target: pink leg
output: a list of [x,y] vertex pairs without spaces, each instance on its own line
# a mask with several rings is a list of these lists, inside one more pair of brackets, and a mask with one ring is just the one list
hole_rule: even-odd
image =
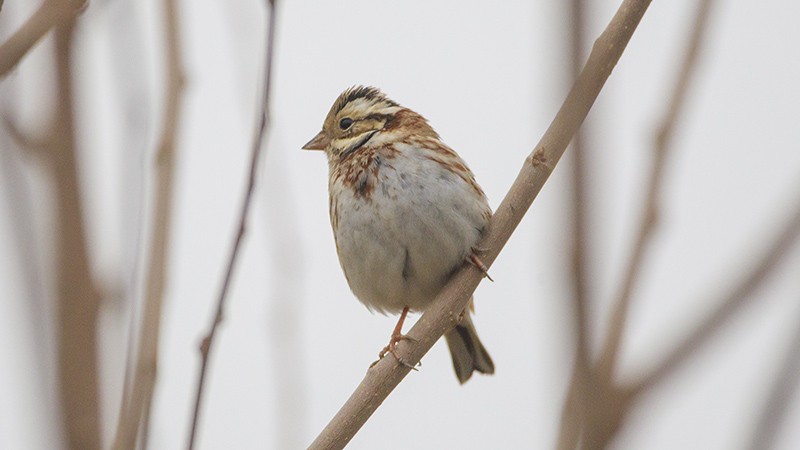
[[391,336],[389,344],[379,353],[379,358],[381,359],[388,353],[392,354],[398,362],[409,367],[414,368],[414,367],[401,359],[396,352],[397,344],[402,340],[414,340],[411,338],[402,334],[402,327],[410,308],[407,305],[403,310],[395,327]]
[[490,277],[488,273],[488,269],[485,264],[481,261],[475,253],[474,248],[468,257],[468,262],[478,268],[484,275],[488,279],[493,282],[494,280]]

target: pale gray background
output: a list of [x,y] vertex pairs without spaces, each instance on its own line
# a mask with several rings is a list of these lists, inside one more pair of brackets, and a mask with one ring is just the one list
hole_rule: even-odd
[[[338,265],[328,219],[327,164],[323,154],[299,150],[318,130],[334,98],[350,84],[378,85],[395,100],[425,115],[446,142],[464,156],[495,208],[559,106],[569,86],[566,1],[421,1],[283,1],[280,6],[272,109],[274,121],[247,237],[212,362],[199,449],[301,448],[308,444],[347,398],[390,335],[395,318],[370,314],[351,294]],[[800,187],[800,58],[797,2],[716,2],[706,49],[667,167],[662,228],[634,299],[624,350],[622,378],[653,364],[749,264],[786,215]],[[459,387],[444,345],[438,343],[353,440],[350,449],[459,448],[553,448],[572,361],[568,264],[567,170],[561,163],[491,270],[495,283],[483,282],[477,292],[477,328],[498,369],[493,377],[478,376]],[[185,446],[201,334],[209,324],[240,205],[257,101],[256,88],[263,50],[264,10],[257,0],[191,0],[180,3],[187,82],[180,131],[174,225],[150,449],[173,449]],[[138,221],[149,204],[150,163],[162,113],[161,6],[154,2],[94,1],[80,20],[78,78],[81,161],[94,271],[101,284],[129,289],[138,246],[147,234]],[[629,449],[730,449],[745,446],[800,311],[800,251],[796,248],[750,308],[682,370],[640,404],[614,447]],[[628,249],[650,159],[653,127],[663,111],[694,10],[692,0],[654,1],[590,116],[592,136],[589,144],[595,306],[591,310],[594,336],[600,336]],[[42,352],[52,352],[53,329],[34,326],[33,316],[53,312],[31,307],[32,294],[23,275],[18,232],[10,219],[9,182],[0,185],[0,448],[46,449],[58,446],[54,365]],[[103,404],[105,442],[110,442],[118,409],[130,308],[126,301],[105,303],[102,316]],[[44,42],[0,86],[0,93],[21,109],[27,126],[35,130],[48,110],[49,44]],[[17,153],[0,159],[4,174],[23,171],[22,183],[31,192],[36,256],[47,275],[49,254],[49,195],[40,171]],[[588,35],[592,40],[608,22],[619,1],[590,1]],[[0,34],[6,38],[38,3],[6,1]],[[800,410],[796,396],[778,441],[783,450],[800,446]],[[133,91],[134,114],[119,107]],[[52,284],[44,281],[38,298],[50,295]]]

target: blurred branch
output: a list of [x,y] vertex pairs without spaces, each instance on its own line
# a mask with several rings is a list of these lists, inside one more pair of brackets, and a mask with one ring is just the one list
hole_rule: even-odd
[[608,328],[608,332],[598,365],[599,375],[610,379],[613,375],[625,328],[632,291],[640,276],[644,258],[652,243],[658,220],[666,158],[671,149],[671,145],[679,117],[682,113],[688,92],[696,70],[697,62],[706,31],[713,0],[701,0],[697,5],[697,10],[685,54],[672,93],[667,111],[658,128],[655,139],[654,158],[652,163],[644,206],[632,252],[629,258],[625,276],[619,290]]
[[[584,147],[586,124],[576,132],[572,141],[570,162],[572,187],[572,259],[571,263],[573,288],[573,330],[576,340],[576,352],[570,389],[563,406],[561,426],[569,428],[561,430],[561,435],[567,438],[561,444],[566,448],[574,448],[578,441],[586,413],[585,409],[588,385],[592,384],[590,378],[590,364],[588,338],[587,304],[588,292],[586,279],[589,267],[588,260],[588,246],[586,229],[589,229],[587,210],[587,171],[585,167]],[[584,0],[572,0],[566,4],[569,11],[571,64],[569,78],[574,79],[579,73],[584,59],[584,30],[585,4]]]
[[[28,316],[24,320],[27,335],[20,339],[30,345],[24,350],[32,352],[36,360],[33,377],[37,378],[39,391],[45,394],[44,404],[48,412],[45,417],[38,417],[38,424],[44,428],[55,429],[59,426],[55,393],[51,390],[52,376],[56,366],[53,356],[56,343],[52,307],[53,295],[47,283],[52,271],[46,269],[37,240],[39,229],[35,215],[37,206],[22,154],[23,148],[8,134],[0,132],[0,184],[4,185],[0,189],[7,197],[6,211],[13,212],[4,216],[11,224],[10,241],[15,244],[17,258],[11,263],[18,267],[24,284],[23,294],[14,299],[5,296],[4,300],[8,306],[15,301],[19,305],[24,305]],[[7,90],[0,97],[0,115],[7,119],[16,113],[8,104],[13,104],[19,94],[22,80],[18,79],[5,80]],[[11,255],[5,254],[6,261],[11,261]]]
[[19,62],[30,49],[49,31],[54,27],[71,21],[77,13],[81,11],[86,4],[86,0],[44,0],[40,6],[21,28],[14,33],[7,41],[0,46],[0,79],[9,73]]
[[[154,251],[150,249],[157,240],[156,225],[165,214],[157,212],[159,199],[168,200],[172,193],[161,186],[171,185],[173,181],[161,181],[163,173],[175,172],[159,162],[159,154],[164,153],[164,144],[174,139],[178,130],[169,130],[168,121],[176,122],[184,115],[177,111],[183,103],[183,73],[176,5],[170,8],[162,0],[161,44],[164,49],[164,63],[159,65],[163,82],[162,97],[151,99],[153,87],[148,79],[144,43],[146,31],[142,29],[142,11],[139,2],[105,2],[107,23],[113,33],[108,37],[112,85],[110,89],[118,116],[124,119],[115,144],[121,158],[117,163],[120,169],[118,180],[121,190],[120,200],[125,206],[120,215],[123,240],[121,257],[120,298],[130,308],[116,308],[109,311],[117,314],[120,321],[127,320],[127,327],[118,329],[117,334],[121,337],[126,334],[123,365],[125,369],[116,428],[112,443],[115,448],[122,446],[125,423],[136,422],[140,432],[129,438],[141,443],[140,448],[147,448],[149,441],[148,432],[151,409],[149,405],[144,406],[144,417],[127,415],[131,404],[131,390],[137,373],[135,369],[140,352],[144,316],[149,313],[145,310],[149,296],[147,287],[154,278],[150,272],[160,270],[166,273],[170,258],[164,254],[162,263],[151,261]],[[163,115],[157,116],[150,113],[153,99],[163,107]],[[171,73],[180,73],[180,94],[175,80],[170,81]],[[153,128],[157,130],[155,146],[151,140]],[[162,229],[169,236],[174,230],[167,232],[171,226],[165,224]],[[158,356],[154,355],[156,367],[153,376],[157,376]],[[177,42],[171,42],[170,33],[175,33]],[[150,202],[145,197],[147,192],[152,192]],[[174,58],[166,55],[173,51],[178,56]],[[152,178],[152,191],[146,188]],[[169,251],[171,246],[166,242],[163,247]],[[170,21],[174,22],[174,30],[170,30]],[[153,214],[145,214],[146,209],[151,209]],[[166,294],[167,288],[163,288],[162,299]],[[152,326],[159,331],[161,324]],[[167,146],[178,147],[174,142]],[[152,400],[152,392],[147,399]]]
[[[582,447],[589,449],[605,448],[615,434],[627,414],[630,405],[638,391],[617,385],[613,378],[626,321],[633,288],[639,277],[645,255],[653,239],[657,221],[665,163],[678,118],[682,112],[704,37],[711,4],[711,0],[704,0],[699,5],[686,52],[673,91],[672,100],[658,130],[654,146],[655,150],[643,212],[633,248],[612,314],[605,343],[597,364],[582,374],[580,366],[576,366],[568,390],[559,437],[558,449],[571,449],[577,446],[579,436],[583,436]],[[576,430],[576,423],[583,428]]]
[[775,438],[778,434],[781,423],[785,418],[788,408],[800,381],[800,322],[798,322],[793,335],[786,349],[786,354],[782,365],[776,374],[776,377],[764,406],[757,416],[759,418],[749,449],[754,450],[765,450],[775,447]]
[[[491,265],[538,194],[586,116],[616,64],[649,5],[650,0],[625,0],[601,36],[597,39],[588,60],[553,121],[532,153],[527,158],[516,180],[491,220],[485,237],[478,247],[488,249],[481,257],[485,264]],[[311,445],[310,449],[339,449],[345,446],[411,369],[393,358],[383,358],[368,371],[364,379],[344,405]],[[433,303],[407,334],[413,341],[401,341],[397,348],[401,359],[413,365],[422,357],[443,334],[457,323],[459,311],[463,310],[482,277],[482,272],[470,266],[465,266],[452,277]]]
[[123,401],[114,445],[114,449],[134,449],[142,422],[147,426],[155,386],[158,360],[158,344],[167,266],[169,259],[169,232],[171,228],[174,168],[176,141],[181,110],[181,101],[185,79],[181,51],[180,32],[176,0],[163,0],[166,38],[166,76],[167,82],[164,124],[156,156],[156,199],[153,232],[151,240],[150,260],[145,279],[146,286],[145,300],[137,350],[135,370],[129,366],[126,371],[133,379],[130,395]]
[[687,335],[679,345],[664,358],[650,373],[631,383],[630,388],[634,394],[638,394],[656,385],[673,372],[690,356],[694,353],[706,342],[737,312],[751,299],[755,298],[754,293],[768,276],[787,254],[790,247],[800,236],[800,197],[793,207],[795,212],[786,225],[770,243],[747,276],[719,303],[720,306]]
[[25,132],[19,126],[16,121],[11,119],[9,115],[2,118],[3,123],[6,130],[11,138],[20,148],[25,150],[28,154],[39,155],[44,154],[46,151],[53,150],[52,136],[35,136]]
[[190,434],[188,441],[188,449],[193,450],[196,436],[210,352],[218,326],[222,322],[225,303],[229,287],[246,227],[246,223],[255,188],[256,174],[266,135],[271,123],[269,109],[270,93],[277,13],[276,12],[277,0],[266,0],[267,9],[266,52],[264,63],[262,99],[258,127],[252,145],[248,181],[242,205],[237,233],[232,247],[223,282],[217,301],[217,310],[207,333],[203,339],[200,347],[201,357],[201,366],[197,382]]
[[56,267],[58,274],[58,342],[59,376],[61,396],[61,412],[69,448],[92,450],[100,448],[100,426],[98,406],[98,385],[97,324],[100,296],[94,285],[91,277],[76,158],[75,123],[73,113],[72,70],[74,66],[72,53],[74,22],[68,21],[56,27],[55,32],[57,99],[56,114],[52,124],[51,134],[53,144],[52,161],[48,161],[53,172],[57,203],[56,227],[57,233]]
[[[54,55],[56,94],[53,119],[44,126],[46,130],[42,135],[33,137],[24,132],[8,117],[4,117],[4,125],[10,136],[27,153],[42,157],[39,161],[51,172],[55,195],[55,238],[54,265],[56,272],[56,331],[57,377],[59,401],[59,414],[68,448],[100,449],[100,424],[98,398],[97,320],[101,297],[92,279],[89,261],[76,157],[75,121],[73,111],[73,39],[75,6],[71,6],[70,14],[65,14],[67,3],[48,1],[43,4],[26,25],[0,47],[0,77],[13,67],[28,49],[24,44],[41,23],[53,14],[59,17],[46,27],[55,27],[55,51]],[[39,39],[39,34],[30,44]]]
[[[120,118],[124,118],[115,146],[121,158],[118,162],[121,193],[120,202],[126,206],[121,212],[122,260],[120,283],[121,298],[130,308],[114,308],[109,310],[127,321],[127,327],[118,329],[119,336],[125,338],[124,359],[124,371],[116,428],[112,443],[112,449],[120,446],[123,422],[127,418],[140,340],[140,323],[144,316],[145,284],[141,275],[153,266],[141,262],[150,257],[145,244],[152,241],[151,237],[144,234],[148,223],[155,223],[155,206],[152,214],[146,214],[144,210],[152,204],[144,198],[146,192],[151,192],[144,186],[152,178],[144,174],[152,167],[157,169],[151,158],[157,162],[158,150],[168,127],[165,126],[170,92],[167,69],[163,71],[164,85],[162,97],[156,100],[165,108],[163,116],[156,119],[150,112],[152,84],[147,80],[143,41],[145,32],[142,28],[140,2],[106,2],[108,26],[114,31],[108,38],[112,85],[110,90]],[[148,414],[140,422],[139,429],[144,430],[133,437],[143,444],[140,448],[148,448]],[[165,55],[169,52],[166,24],[169,20],[164,13],[162,25],[164,29],[162,37]],[[154,127],[159,128],[154,152],[150,141],[151,131]],[[154,171],[154,181],[158,183],[158,173]],[[154,186],[152,193],[159,192],[159,187]]]
[[[613,437],[635,402],[641,399],[643,393],[657,385],[679,368],[685,361],[713,337],[747,302],[756,298],[755,292],[780,262],[786,257],[791,247],[800,237],[800,197],[794,206],[794,214],[773,240],[749,273],[719,304],[720,306],[704,320],[671,352],[652,371],[638,379],[621,386],[616,384],[610,379],[602,377],[595,372],[593,380],[597,382],[589,387],[590,396],[586,399],[588,412],[582,447],[588,449],[598,449],[605,448]],[[565,442],[568,437],[562,435],[559,442]],[[566,427],[562,423],[562,433]]]

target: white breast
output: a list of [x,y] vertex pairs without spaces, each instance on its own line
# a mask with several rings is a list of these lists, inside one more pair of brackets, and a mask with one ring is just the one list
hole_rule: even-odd
[[395,158],[378,158],[377,180],[368,198],[359,195],[351,188],[334,181],[330,187],[331,200],[338,215],[338,225],[334,231],[340,261],[352,291],[369,309],[395,314],[408,305],[415,310],[423,310],[434,298],[452,272],[460,266],[479,239],[487,221],[489,208],[484,197],[478,194],[470,184],[435,161],[425,158],[421,150],[410,146],[399,146]]

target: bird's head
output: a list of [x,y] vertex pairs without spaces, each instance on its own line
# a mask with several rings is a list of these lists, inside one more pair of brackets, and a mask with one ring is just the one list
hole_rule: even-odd
[[[304,145],[303,149],[325,151],[330,158],[335,156],[342,157],[349,155],[377,138],[379,134],[411,132],[403,124],[421,123],[434,135],[424,118],[392,101],[378,89],[373,87],[355,86],[344,91],[333,104],[325,120],[321,131],[310,141]],[[417,134],[430,134],[416,129]]]

